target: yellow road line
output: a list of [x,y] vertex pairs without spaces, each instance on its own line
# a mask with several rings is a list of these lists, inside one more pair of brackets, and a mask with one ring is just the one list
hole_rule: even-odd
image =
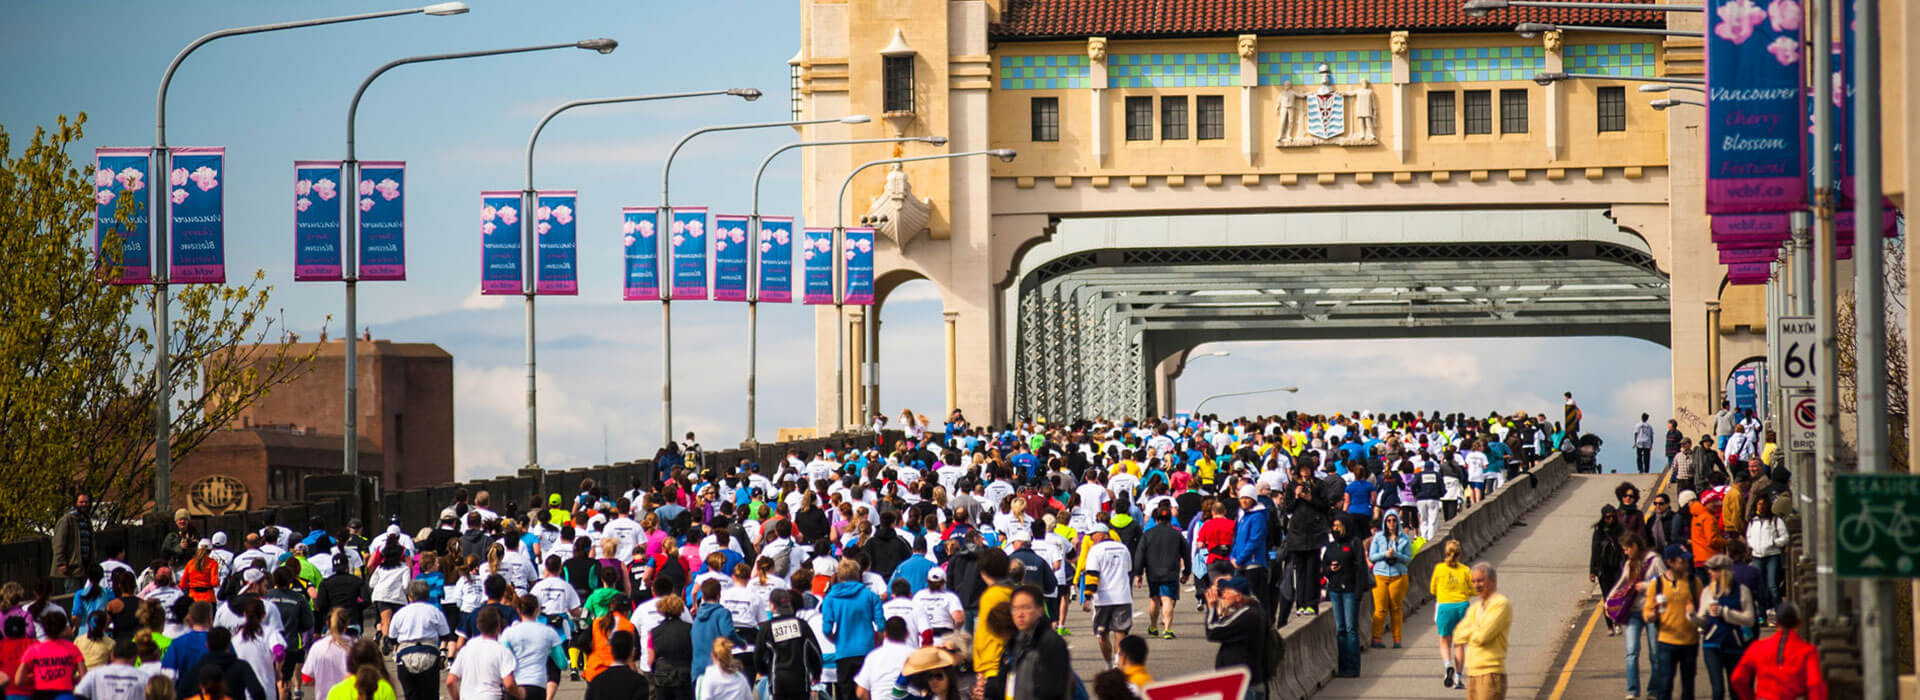
[[[1561,700],[1571,681],[1574,672],[1593,631],[1600,618],[1605,612],[1604,591],[1603,599],[1586,622],[1585,626],[1561,671],[1548,700]],[[1669,470],[1662,473],[1655,486],[1648,494],[1657,494],[1663,491],[1671,471]],[[1647,495],[1648,500],[1653,496]]]

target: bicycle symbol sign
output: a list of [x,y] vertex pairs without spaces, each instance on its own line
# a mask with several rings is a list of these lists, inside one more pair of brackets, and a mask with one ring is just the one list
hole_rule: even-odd
[[1835,513],[1844,513],[1835,524],[1837,571],[1840,576],[1860,578],[1915,578],[1920,575],[1920,503],[1920,476],[1887,474],[1835,474]]

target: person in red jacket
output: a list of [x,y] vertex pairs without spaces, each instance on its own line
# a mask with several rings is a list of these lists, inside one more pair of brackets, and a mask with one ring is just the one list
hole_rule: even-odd
[[1732,674],[1731,683],[1733,694],[1742,700],[1787,700],[1801,698],[1812,700],[1826,700],[1828,693],[1820,666],[1817,648],[1802,637],[1798,630],[1800,621],[1797,608],[1792,602],[1782,602],[1776,610],[1776,621],[1779,631],[1774,636],[1750,643]]

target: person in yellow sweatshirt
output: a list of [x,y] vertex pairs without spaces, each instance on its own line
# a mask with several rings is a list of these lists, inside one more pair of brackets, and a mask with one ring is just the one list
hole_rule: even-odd
[[1696,608],[1697,588],[1690,573],[1692,560],[1685,548],[1677,544],[1671,544],[1661,553],[1665,569],[1648,588],[1642,612],[1647,623],[1657,629],[1653,668],[1648,687],[1650,697],[1664,700],[1672,696],[1677,666],[1682,698],[1692,698],[1700,633],[1692,618]]
[[1510,600],[1497,590],[1497,572],[1491,562],[1481,561],[1471,567],[1470,580],[1479,599],[1470,606],[1462,621],[1454,630],[1456,652],[1465,656],[1468,700],[1504,700],[1508,686],[1506,661],[1509,629],[1512,621]]
[[1464,686],[1464,678],[1457,674],[1453,637],[1457,627],[1466,614],[1473,592],[1469,568],[1460,562],[1461,546],[1457,540],[1449,539],[1444,544],[1445,561],[1436,565],[1430,577],[1430,593],[1434,596],[1436,629],[1445,665],[1443,680],[1443,687],[1456,688],[1456,682]]

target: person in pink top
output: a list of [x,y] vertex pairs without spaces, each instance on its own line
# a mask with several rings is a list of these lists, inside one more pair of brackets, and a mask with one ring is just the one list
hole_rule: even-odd
[[20,664],[12,675],[13,683],[29,690],[35,700],[51,699],[71,695],[78,679],[85,669],[84,658],[76,645],[62,636],[67,632],[68,616],[59,610],[50,610],[42,615],[40,623],[47,639],[33,644],[22,655]]

